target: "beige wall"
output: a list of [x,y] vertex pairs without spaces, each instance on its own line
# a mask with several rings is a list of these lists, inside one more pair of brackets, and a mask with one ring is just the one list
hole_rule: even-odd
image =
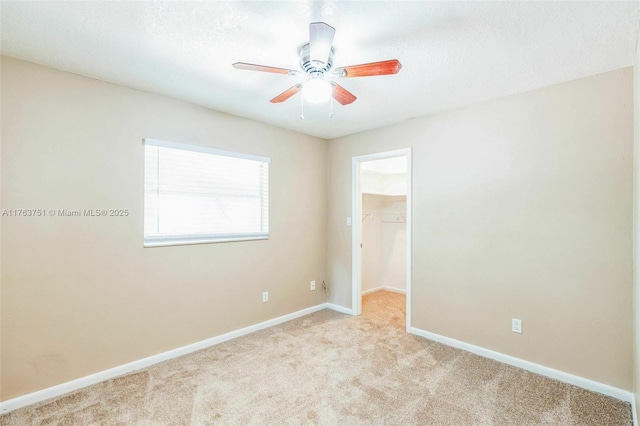
[[[625,389],[632,390],[632,158],[633,154],[632,69],[627,68],[490,102],[412,120],[399,124],[330,141],[328,158],[329,170],[328,269],[331,302],[351,307],[351,229],[345,225],[345,218],[351,215],[351,156],[413,147],[413,221],[412,323],[415,327]],[[522,318],[524,334],[510,332],[511,318]]]
[[[130,209],[131,215],[125,218],[57,217],[25,218],[2,218],[2,339],[1,398],[5,400],[325,302],[323,291],[309,291],[309,280],[325,280],[326,251],[326,141],[133,90],[4,57],[2,61],[2,201],[2,208],[42,208],[46,209],[113,208]],[[145,136],[271,157],[270,240],[261,241],[153,248],[143,249],[143,142]],[[262,291],[270,291],[270,302],[261,303]]]

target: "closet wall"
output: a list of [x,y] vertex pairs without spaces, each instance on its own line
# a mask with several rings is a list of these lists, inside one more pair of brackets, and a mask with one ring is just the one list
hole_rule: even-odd
[[364,294],[383,288],[389,290],[404,292],[406,288],[406,194],[406,174],[383,174],[364,171],[362,175],[362,240],[363,244],[362,259],[362,290]]
[[404,292],[406,287],[406,196],[389,196],[374,194],[363,194],[363,249],[362,288],[364,293],[381,287]]

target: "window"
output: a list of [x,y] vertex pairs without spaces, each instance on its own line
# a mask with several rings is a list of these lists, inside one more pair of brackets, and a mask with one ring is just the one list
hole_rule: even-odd
[[268,194],[269,158],[216,150],[207,148],[162,141],[146,138],[145,145],[144,246],[154,246],[263,239],[268,239],[269,217]]

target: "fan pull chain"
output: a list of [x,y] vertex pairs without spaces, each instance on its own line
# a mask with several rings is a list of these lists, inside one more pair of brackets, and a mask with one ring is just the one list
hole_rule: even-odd
[[300,96],[301,100],[301,112],[300,119],[303,120],[305,119],[304,114],[304,97],[302,96]]

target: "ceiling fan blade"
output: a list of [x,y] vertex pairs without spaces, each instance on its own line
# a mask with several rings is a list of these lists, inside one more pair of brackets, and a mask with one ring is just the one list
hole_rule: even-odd
[[332,94],[333,98],[341,104],[346,105],[350,104],[356,100],[356,96],[351,93],[335,82],[331,82],[333,87]]
[[245,70],[267,72],[280,74],[291,75],[296,75],[300,73],[298,71],[280,68],[253,64],[246,63],[238,62],[231,65],[237,69],[241,69]]
[[374,76],[394,74],[398,73],[402,66],[400,62],[396,59],[389,60],[350,66],[337,68],[336,68],[334,72],[337,76],[350,78],[355,77]]
[[323,22],[315,22],[310,24],[309,30],[310,34],[309,46],[310,52],[309,56],[312,62],[319,62],[324,64],[328,61],[332,46],[335,30],[334,28]]
[[297,93],[302,89],[302,84],[296,84],[283,92],[269,101],[272,103],[280,103],[285,101]]

